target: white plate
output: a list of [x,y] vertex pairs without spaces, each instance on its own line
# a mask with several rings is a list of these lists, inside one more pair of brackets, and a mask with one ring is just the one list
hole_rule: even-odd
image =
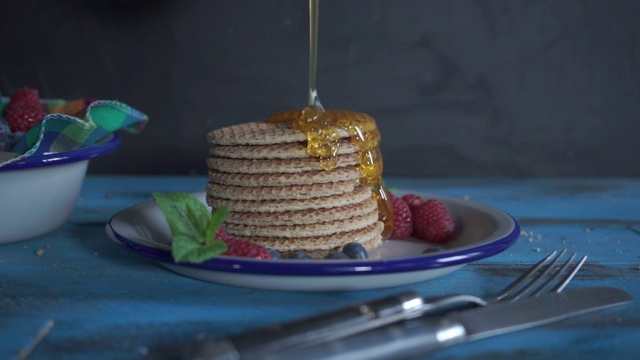
[[[215,283],[262,289],[311,291],[362,290],[398,286],[428,280],[450,273],[468,263],[496,255],[509,247],[519,238],[520,228],[516,220],[507,213],[485,205],[457,198],[431,194],[419,193],[424,199],[433,198],[441,200],[448,208],[455,220],[457,228],[455,238],[445,245],[445,250],[436,253],[422,254],[425,249],[433,245],[417,239],[401,240],[387,240],[365,260],[264,260],[219,256],[200,264],[176,264],[172,259],[170,252],[171,233],[167,223],[156,203],[152,201],[136,205],[117,213],[106,225],[106,231],[110,239],[127,249],[145,258],[155,261],[170,270],[188,277]],[[204,191],[193,194],[204,203]],[[403,191],[394,191],[396,195],[402,196]]]

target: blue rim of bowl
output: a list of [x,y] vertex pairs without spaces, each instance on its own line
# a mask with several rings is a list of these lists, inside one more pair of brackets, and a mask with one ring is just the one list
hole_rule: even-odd
[[507,235],[476,246],[450,250],[439,253],[409,257],[384,259],[360,260],[267,260],[249,259],[226,256],[217,256],[200,264],[184,263],[174,263],[170,251],[142,244],[126,237],[116,231],[112,223],[118,214],[114,215],[107,223],[108,228],[116,239],[119,245],[136,254],[150,260],[172,265],[209,271],[263,275],[304,276],[375,275],[405,272],[423,271],[465,264],[492,256],[502,252],[514,244],[520,236],[520,227],[516,219],[510,215],[500,211],[505,216],[512,220],[513,228]]
[[121,139],[117,134],[113,133],[106,139],[88,147],[70,151],[58,153],[52,153],[40,155],[29,156],[0,168],[0,172],[10,170],[22,170],[48,166],[59,165],[87,160],[106,155],[116,150],[121,145]]

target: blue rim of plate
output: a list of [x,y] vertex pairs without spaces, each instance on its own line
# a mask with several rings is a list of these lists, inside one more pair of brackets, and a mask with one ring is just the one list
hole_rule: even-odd
[[510,215],[500,211],[505,216],[509,217],[513,223],[513,230],[507,235],[480,245],[465,248],[448,250],[441,253],[398,258],[362,260],[269,260],[249,259],[227,256],[217,256],[200,264],[184,263],[174,263],[170,251],[142,244],[126,237],[116,231],[112,223],[119,214],[114,215],[107,223],[108,228],[121,246],[134,253],[147,259],[173,265],[210,271],[264,275],[303,276],[375,275],[404,272],[423,271],[465,264],[495,255],[505,250],[515,243],[520,235],[520,227],[516,219]]
[[121,145],[121,139],[115,132],[106,140],[84,148],[58,153],[51,153],[43,155],[36,155],[23,158],[0,168],[0,172],[10,170],[22,170],[48,166],[59,165],[87,160],[108,154],[116,150]]

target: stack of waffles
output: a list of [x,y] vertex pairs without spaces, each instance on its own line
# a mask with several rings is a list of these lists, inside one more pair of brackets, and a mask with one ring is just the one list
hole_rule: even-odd
[[211,146],[207,163],[209,170],[209,181],[206,188],[208,205],[215,209],[226,205],[232,209],[224,224],[229,234],[277,250],[287,257],[296,252],[304,252],[315,258],[321,258],[331,252],[338,251],[348,242],[359,242],[369,251],[380,245],[383,225],[378,219],[378,209],[369,186],[359,184],[359,150],[349,139],[347,131],[340,131],[341,137],[336,166],[333,170],[322,170],[319,159],[306,154],[306,136],[286,123],[250,122],[213,130],[206,137]]

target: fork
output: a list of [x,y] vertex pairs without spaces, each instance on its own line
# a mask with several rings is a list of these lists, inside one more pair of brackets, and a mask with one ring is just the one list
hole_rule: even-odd
[[[540,279],[547,275],[564,255],[568,249],[563,249],[557,257],[536,276],[530,283],[519,290],[514,290],[529,278],[557,253],[557,251],[553,252],[532,267],[504,289],[493,297],[493,301],[507,300],[511,302],[516,301],[528,293]],[[576,253],[573,253],[565,263],[560,267],[556,273],[548,278],[547,281],[529,295],[536,297],[550,287],[570,265],[576,257]],[[572,279],[580,269],[588,257],[585,254],[574,267],[551,291],[556,293],[561,292]]]
[[[528,269],[515,280],[497,293],[490,297],[482,298],[471,295],[449,295],[427,299],[423,299],[423,306],[422,313],[436,310],[453,305],[461,305],[465,302],[475,305],[486,306],[498,301],[504,301],[513,302],[525,296],[537,297],[550,287],[569,267],[574,260],[577,254],[573,253],[564,264],[557,269],[544,283],[534,290],[532,290],[545,276],[549,275],[559,261],[566,253],[568,249],[564,249],[559,253],[554,251]],[[554,292],[561,292],[572,279],[580,269],[588,257],[584,255],[575,266],[549,291]],[[534,277],[528,284],[524,283],[532,277]]]
[[[513,302],[525,296],[538,296],[547,290],[569,267],[576,257],[575,253],[553,273],[551,272],[568,250],[564,249],[559,253],[554,251],[534,265],[495,295],[484,298],[471,295],[460,294],[429,298],[422,298],[417,292],[406,292],[355,305],[288,323],[276,325],[221,339],[201,339],[187,350],[187,359],[215,359],[222,358],[229,353],[241,354],[243,358],[259,358],[263,355],[291,347],[304,346],[337,339],[396,322],[446,310],[459,310],[471,306],[486,306],[499,301]],[[577,273],[586,260],[586,255],[549,291],[561,292]],[[535,288],[545,277],[547,279],[539,287]]]

